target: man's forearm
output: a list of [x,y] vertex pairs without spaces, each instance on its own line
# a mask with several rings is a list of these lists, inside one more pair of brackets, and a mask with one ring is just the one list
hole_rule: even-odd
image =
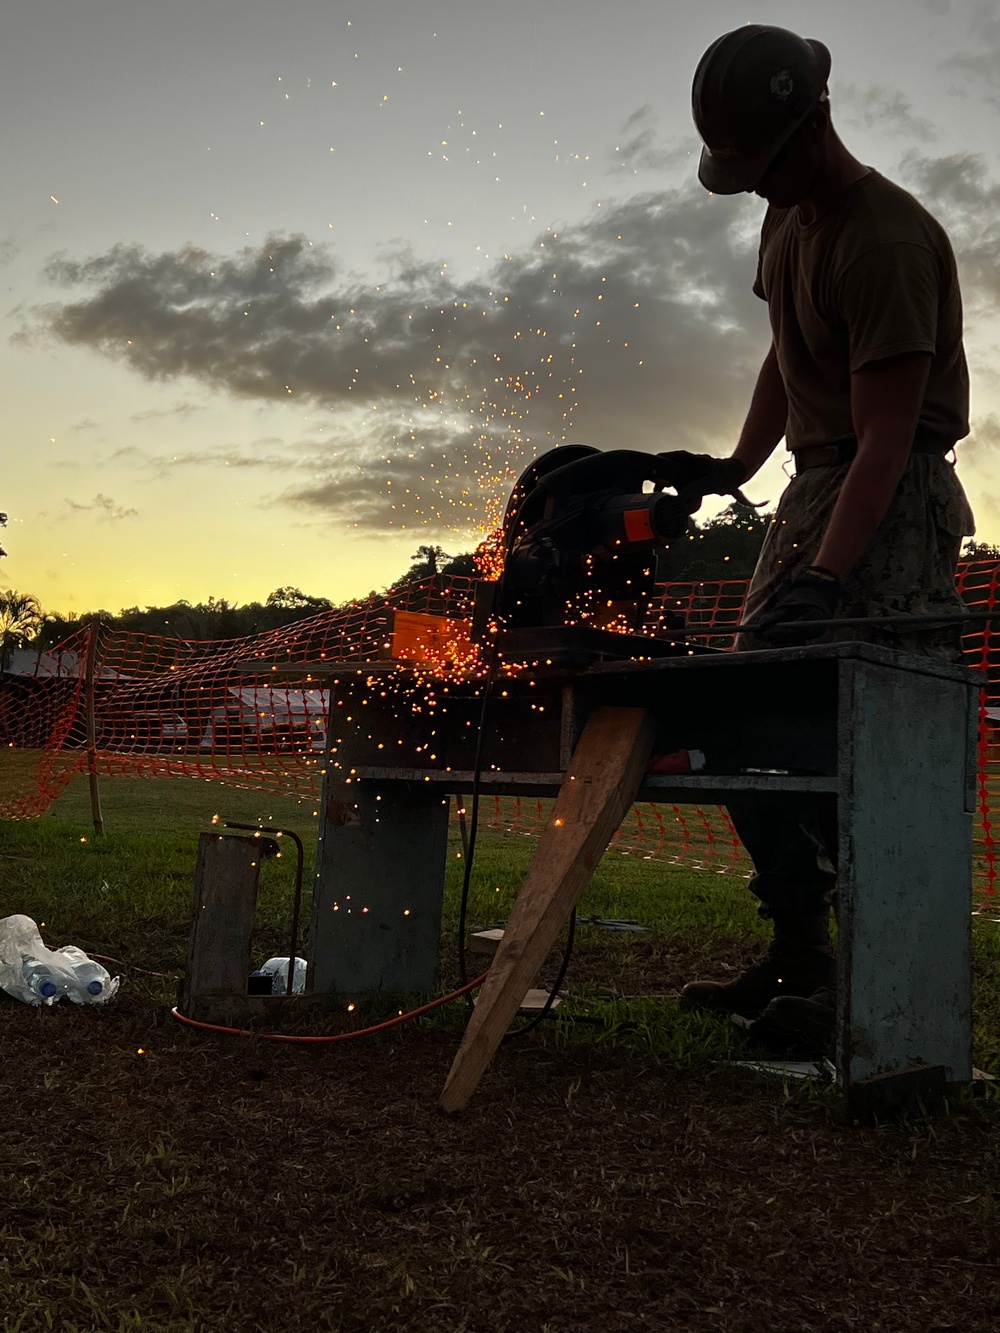
[[851,375],[852,415],[858,442],[857,453],[844,480],[813,563],[844,579],[875,535],[907,465],[932,358],[926,353],[909,353],[876,362]]
[[861,445],[844,481],[826,527],[814,564],[844,580],[872,539],[888,508],[907,463],[910,440],[904,439],[873,440]]
[[788,408],[787,397],[773,344],[760,369],[747,416],[734,455],[745,467],[745,480],[751,478],[771,455],[786,432]]

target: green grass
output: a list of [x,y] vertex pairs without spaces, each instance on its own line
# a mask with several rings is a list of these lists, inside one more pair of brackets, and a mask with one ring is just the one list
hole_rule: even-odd
[[[112,956],[134,969],[128,983],[153,1003],[172,1003],[186,954],[198,833],[231,821],[289,827],[304,840],[306,862],[303,926],[309,923],[311,869],[318,826],[314,801],[254,792],[193,779],[102,779],[105,834],[99,838],[92,829],[87,781],[78,777],[40,820],[0,824],[0,916],[19,911],[44,924],[44,938],[55,944],[73,942],[90,951]],[[559,1025],[559,1041],[619,1040],[627,1051],[660,1060],[705,1063],[732,1053],[732,1036],[723,1025],[678,1011],[674,997],[685,979],[740,966],[767,935],[742,875],[686,870],[637,857],[606,855],[581,901],[574,957],[566,985],[574,998],[561,1013],[582,1015],[587,1022]],[[480,829],[468,918],[470,929],[501,924],[508,916],[537,844],[530,836]],[[980,1067],[1000,1071],[1000,925],[984,915],[975,919],[975,1060]],[[293,847],[288,841],[281,859],[264,864],[257,918],[255,960],[287,951],[294,869]],[[458,984],[457,931],[463,861],[456,827],[449,841],[442,929],[441,982],[446,988]],[[586,924],[587,917],[634,919],[646,929],[641,933],[610,932]],[[448,1027],[462,1022],[459,1007],[438,1011],[435,1023]],[[554,954],[545,977],[553,980],[559,959]]]
[[[638,919],[642,934],[610,933],[581,922],[567,983],[570,1017],[503,1046],[466,1113],[448,1119],[433,1110],[464,1019],[459,1005],[367,1041],[305,1050],[190,1032],[168,1018],[187,949],[197,836],[220,819],[269,821],[302,834],[310,863],[317,822],[311,804],[187,779],[103,781],[106,835],[93,836],[86,781],[76,780],[42,819],[0,825],[0,915],[22,911],[43,923],[50,944],[73,942],[126,963],[124,988],[106,1010],[0,1004],[0,1103],[5,1108],[0,1173],[0,1333],[268,1333],[276,1327],[371,1333],[383,1330],[607,1333],[618,1328],[724,1333],[811,1329],[993,1328],[1000,1243],[1000,1098],[960,1099],[945,1116],[846,1132],[834,1125],[829,1090],[745,1074],[729,1065],[735,1029],[677,1011],[676,992],[685,979],[742,965],[765,933],[744,880],[609,854],[580,903],[580,915]],[[535,847],[532,838],[482,831],[469,922],[487,927],[507,917]],[[976,918],[975,1063],[1000,1069],[1000,925]],[[286,950],[293,868],[288,856],[264,864],[256,946],[258,958]],[[455,936],[463,866],[457,834],[450,842],[441,960],[442,986],[457,980]]]

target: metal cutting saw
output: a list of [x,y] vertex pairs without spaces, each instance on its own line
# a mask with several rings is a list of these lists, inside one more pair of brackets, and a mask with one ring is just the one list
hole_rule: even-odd
[[[602,451],[586,445],[567,445],[541,455],[520,476],[507,503],[502,526],[502,573],[497,581],[478,584],[471,637],[481,643],[496,635],[496,648],[505,659],[578,667],[598,661],[712,651],[683,642],[684,619],[672,612],[664,613],[661,633],[642,633],[651,599],[656,595],[656,556],[687,533],[691,517],[705,496],[698,485],[673,486],[669,458],[631,450]],[[732,492],[739,502],[749,504],[739,491]]]

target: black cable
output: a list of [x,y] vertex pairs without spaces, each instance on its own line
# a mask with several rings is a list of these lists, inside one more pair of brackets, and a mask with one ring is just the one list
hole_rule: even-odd
[[[494,635],[491,647],[490,658],[484,685],[474,760],[471,810],[460,904],[458,935],[458,949],[460,980],[464,986],[468,981],[465,936],[472,874],[478,830],[481,775],[486,727],[487,709],[495,677],[498,655],[496,638]],[[470,993],[466,998],[467,1009],[471,1012],[474,1006]]]
[[[490,656],[484,685],[474,761],[471,810],[460,904],[458,934],[458,955],[460,979],[463,985],[468,984],[468,974],[465,937],[473,866],[478,831],[481,777],[486,728],[487,710],[495,678],[498,661],[498,634],[493,634],[491,642]],[[568,969],[575,935],[576,911],[574,907],[569,919],[567,942],[557,979],[542,1009],[525,1026],[508,1033],[504,1039],[530,1031],[549,1015]],[[495,605],[502,605],[506,568],[506,560],[498,584]],[[470,1015],[475,1007],[471,992],[465,996],[467,1010]]]
[[[460,904],[458,935],[459,973],[463,985],[468,984],[468,975],[465,938],[472,871],[478,830],[480,785],[487,707],[494,680],[497,655],[495,639],[484,689],[474,764],[472,798],[467,845],[465,849],[465,864]],[[549,1015],[567,973],[575,938],[576,912],[575,906],[569,918],[567,940],[559,972],[543,1008],[524,1025],[507,1033],[503,1040],[529,1032]],[[470,1015],[474,1007],[474,1002],[470,992],[466,997],[466,1005]]]
[[550,1013],[566,976],[574,944],[576,921],[576,910],[574,906],[569,919],[567,939],[563,957],[559,972],[542,1009],[521,1027],[512,1029],[505,1034],[501,1040],[505,1041],[521,1036],[537,1027]]

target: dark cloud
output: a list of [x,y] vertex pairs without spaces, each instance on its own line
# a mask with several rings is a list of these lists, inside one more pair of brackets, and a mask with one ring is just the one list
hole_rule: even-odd
[[81,502],[66,497],[63,507],[63,516],[67,516],[85,513],[91,514],[103,521],[116,521],[138,516],[138,509],[121,505],[109,497],[99,492],[93,499],[87,502]]
[[[486,277],[455,281],[442,268],[399,253],[379,284],[341,274],[328,253],[300,236],[271,238],[265,248],[219,257],[191,248],[161,255],[124,245],[89,260],[54,259],[46,276],[85,295],[39,312],[41,325],[63,342],[100,351],[153,382],[185,379],[247,399],[319,406],[329,411],[333,440],[292,461],[309,469],[309,481],[292,481],[282,494],[284,502],[345,521],[388,526],[471,527],[481,518],[486,494],[502,495],[526,458],[567,439],[584,440],[602,447],[706,448],[735,438],[767,339],[764,307],[750,293],[755,261],[755,205],[713,198],[696,186],[599,207],[582,226],[542,233],[529,250],[504,257]],[[213,453],[185,456],[190,465],[219,458]]]

